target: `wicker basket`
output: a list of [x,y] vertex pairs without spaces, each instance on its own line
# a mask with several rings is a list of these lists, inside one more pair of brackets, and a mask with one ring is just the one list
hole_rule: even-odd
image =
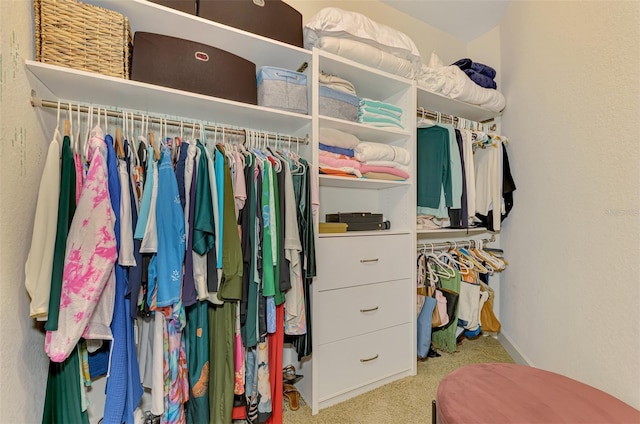
[[36,61],[53,64],[81,70],[100,73],[105,75],[129,79],[132,42],[129,20],[119,13],[73,0],[34,0]]

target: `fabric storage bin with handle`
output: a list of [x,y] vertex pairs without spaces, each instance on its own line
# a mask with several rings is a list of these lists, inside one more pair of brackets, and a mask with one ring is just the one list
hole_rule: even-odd
[[324,86],[319,86],[319,114],[324,116],[337,118],[349,121],[356,122],[358,118],[359,102],[359,97]]
[[308,114],[307,85],[307,76],[302,73],[275,67],[265,66],[258,69],[257,80],[257,87],[258,105],[268,107],[280,109],[304,114]]
[[303,46],[302,14],[288,4],[281,0],[198,0],[198,16],[210,20],[302,48]]
[[254,63],[231,53],[208,45],[165,35],[145,32],[135,32],[134,42],[131,79],[162,86],[256,105],[256,67]]
[[120,78],[129,79],[132,43],[131,33],[128,18],[120,13],[74,0],[34,0],[35,40],[36,61]]

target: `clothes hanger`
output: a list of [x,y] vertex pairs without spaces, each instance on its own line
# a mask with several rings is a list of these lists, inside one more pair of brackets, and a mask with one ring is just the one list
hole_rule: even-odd
[[483,273],[489,273],[490,271],[479,262],[471,252],[466,249],[460,247],[459,251],[460,251],[462,255],[466,256],[473,264],[475,269],[480,272]]
[[421,112],[421,118],[418,119],[417,124],[417,128],[425,128],[430,127],[436,125],[436,123],[435,122],[431,120],[426,118],[426,112],[425,108],[421,106],[419,109]]
[[[438,257],[441,261],[443,257],[444,258],[447,259],[450,263],[456,265],[461,273],[466,274],[469,272],[469,268],[470,268],[467,264],[460,261],[454,258],[448,251],[446,252],[442,251],[438,256]],[[458,246],[454,240],[453,245],[453,249]]]
[[[149,137],[149,142],[154,152],[154,156],[156,161],[160,160],[160,152],[155,142],[155,136],[153,132],[154,131],[149,131],[148,135]],[[147,127],[148,125],[149,117],[147,114]]]
[[455,276],[456,271],[450,264],[445,262],[440,259],[438,255],[436,255],[433,244],[431,244],[431,252],[426,253],[427,259],[431,259],[438,268],[433,272],[438,276],[447,278],[451,278]]

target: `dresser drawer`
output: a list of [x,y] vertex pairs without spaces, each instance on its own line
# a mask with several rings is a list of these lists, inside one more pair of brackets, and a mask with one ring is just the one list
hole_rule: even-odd
[[415,358],[412,358],[412,342],[415,337],[411,331],[412,325],[408,323],[375,332],[331,343],[320,345],[315,359],[318,363],[318,384],[319,400],[323,401],[327,398],[403,371],[410,369]]
[[411,258],[411,242],[410,235],[404,234],[397,234],[393,235],[384,235],[348,237],[322,238],[318,240],[317,254],[318,268],[317,266],[318,285],[315,289],[320,291],[366,284],[374,282],[380,282],[410,278],[413,264]]
[[320,292],[316,294],[315,304],[316,324],[314,336],[320,344],[331,342],[401,324],[411,322],[412,316],[411,297],[413,286],[410,279],[406,279]]

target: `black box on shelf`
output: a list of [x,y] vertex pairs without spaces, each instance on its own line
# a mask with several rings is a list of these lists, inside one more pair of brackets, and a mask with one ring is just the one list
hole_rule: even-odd
[[376,214],[369,212],[350,212],[348,213],[341,213],[325,214],[326,222],[332,222],[355,223],[383,223],[383,214]]

